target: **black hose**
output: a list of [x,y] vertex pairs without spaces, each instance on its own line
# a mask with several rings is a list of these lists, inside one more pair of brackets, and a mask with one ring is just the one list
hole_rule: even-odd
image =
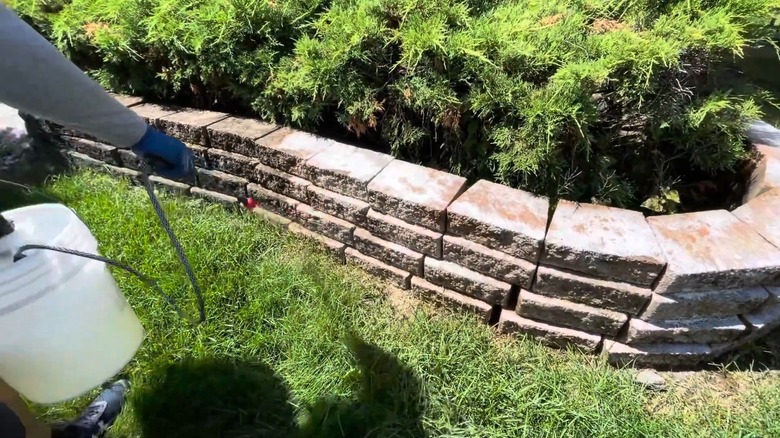
[[[34,244],[24,245],[17,250],[14,257],[14,261],[20,260],[25,257],[24,251],[33,250],[48,250],[99,261],[124,270],[136,276],[145,284],[159,293],[174,309],[180,317],[196,325],[206,320],[204,299],[202,293],[189,262],[180,243],[173,232],[160,204],[154,192],[154,187],[147,174],[147,172],[141,172],[141,181],[147,193],[163,228],[166,232],[189,279],[197,302],[199,318],[195,319],[185,313],[172,297],[165,293],[156,281],[148,276],[127,265],[99,255],[87,253],[75,250],[53,246]],[[23,188],[32,193],[33,188],[17,183],[0,179],[0,182]],[[0,227],[3,221],[10,223],[0,215]],[[74,214],[78,215],[74,210]]]

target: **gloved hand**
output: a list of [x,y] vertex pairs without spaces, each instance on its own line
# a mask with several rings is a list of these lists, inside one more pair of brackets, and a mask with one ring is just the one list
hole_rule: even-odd
[[159,175],[171,179],[180,179],[192,175],[194,168],[194,160],[192,151],[181,141],[169,136],[150,126],[149,126],[145,134],[138,143],[130,149],[142,160],[151,164]]

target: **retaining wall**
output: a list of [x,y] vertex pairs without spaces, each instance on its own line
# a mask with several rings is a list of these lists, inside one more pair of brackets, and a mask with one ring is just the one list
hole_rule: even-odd
[[[298,233],[313,237],[328,247],[333,254],[426,299],[474,312],[504,332],[528,334],[550,345],[606,354],[612,363],[658,366],[695,365],[759,338],[780,325],[780,149],[757,146],[765,154],[743,206],[732,212],[721,210],[646,218],[639,212],[562,200],[553,208],[546,198],[483,180],[469,186],[464,178],[298,131],[227,114],[142,103],[140,98],[116,97],[156,127],[187,142],[196,153],[197,177],[194,184],[153,177],[154,182],[180,192],[235,206],[239,196],[250,196],[261,206],[260,213]],[[131,177],[137,176],[138,160],[131,154],[43,121],[41,130],[60,140],[75,163]]]

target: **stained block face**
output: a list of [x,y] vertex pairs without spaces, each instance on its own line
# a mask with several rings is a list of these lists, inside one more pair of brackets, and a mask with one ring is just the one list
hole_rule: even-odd
[[426,228],[406,222],[391,216],[383,214],[372,209],[368,211],[365,220],[365,227],[374,235],[393,242],[401,244],[413,250],[435,258],[441,258],[442,254],[442,233],[430,230]]
[[352,146],[337,142],[311,157],[305,164],[304,172],[309,180],[318,186],[349,196],[368,201],[367,185],[373,178],[393,160],[392,156],[365,149]]
[[448,233],[469,238],[471,240],[493,249],[499,250],[533,262],[537,261],[546,230],[549,203],[546,198],[537,197],[526,192],[483,180],[479,180],[448,207]]
[[258,164],[254,169],[253,175],[251,179],[258,182],[264,187],[275,192],[285,195],[304,202],[308,201],[308,189],[311,184],[310,182],[302,178],[283,172],[262,164]]
[[457,264],[427,257],[424,262],[425,279],[432,283],[463,293],[472,297],[491,304],[500,304],[504,302],[511,291],[511,285],[494,279],[470,270]]
[[493,313],[493,307],[487,303],[447,289],[441,286],[435,285],[419,277],[412,277],[411,282],[411,288],[413,293],[420,298],[426,301],[449,309],[458,308],[475,314],[481,318],[484,322],[489,322]]
[[567,300],[601,308],[623,312],[635,315],[646,305],[652,294],[650,288],[643,288],[625,283],[589,278],[569,272],[540,265],[537,270],[536,281],[533,287],[533,291],[538,294]]
[[227,118],[229,114],[215,112],[189,109],[184,110],[173,114],[163,116],[158,119],[158,127],[167,134],[175,137],[185,142],[206,146],[208,134],[206,128],[210,125]]
[[243,178],[228,174],[223,172],[203,169],[197,169],[198,180],[201,187],[209,190],[237,197],[246,195],[246,188],[248,181]]
[[521,316],[562,326],[585,331],[592,333],[613,336],[622,328],[628,319],[626,314],[598,308],[555,298],[547,297],[521,290],[517,307],[517,313]]
[[169,116],[182,111],[184,108],[167,105],[162,105],[145,103],[131,107],[130,109],[142,118],[148,123],[157,127],[159,119]]
[[369,200],[372,208],[384,213],[392,215],[405,221],[420,225],[435,231],[444,232],[446,224],[446,208],[457,196],[465,186],[466,182],[464,178],[440,171],[397,160],[389,164],[368,184]]
[[357,265],[374,276],[384,279],[404,289],[410,289],[412,274],[401,269],[393,267],[373,258],[367,256],[352,248],[347,248],[345,251],[346,261]]
[[239,203],[237,198],[233,196],[227,195],[217,192],[207,190],[196,187],[192,187],[190,190],[190,194],[195,197],[201,198],[211,202],[221,204],[226,207],[231,208],[238,207]]
[[562,349],[575,348],[585,352],[593,352],[598,346],[602,339],[600,336],[568,328],[561,327],[521,317],[514,312],[504,311],[501,314],[498,326],[501,333],[514,334],[521,334],[530,336],[546,345]]
[[734,215],[775,246],[780,248],[780,219],[780,196],[772,195],[766,195],[754,199],[733,211]]
[[713,317],[737,315],[749,312],[755,309],[767,300],[768,294],[764,287],[756,287],[709,291],[676,293],[672,294],[653,294],[650,302],[640,315],[642,319],[648,320],[653,319],[657,320],[686,319],[706,317]]
[[651,366],[668,366],[681,365],[692,366],[711,357],[714,351],[706,344],[663,344],[629,345],[605,339],[603,350],[607,356],[610,363],[616,365]]
[[776,278],[780,273],[780,250],[771,244],[732,214],[724,210],[714,210],[705,212],[652,217],[648,221],[668,261],[668,268],[655,290],[657,294],[755,286]]
[[307,189],[308,203],[319,210],[359,225],[364,223],[369,209],[369,204],[363,201],[346,196],[324,189],[314,186],[309,185]]
[[207,150],[208,162],[212,169],[249,179],[254,177],[257,160],[246,156],[224,151],[220,149],[212,148]]
[[656,278],[666,263],[654,235],[641,212],[590,204],[581,204],[568,201],[560,201],[557,206],[545,239],[545,252],[542,260],[542,264],[573,270],[601,279],[623,281],[642,286],[650,286]]
[[352,245],[353,241],[353,233],[355,229],[355,225],[343,220],[319,211],[305,204],[300,204],[297,206],[296,219],[307,228],[313,231],[332,239]]
[[259,152],[254,140],[265,136],[279,128],[278,126],[262,122],[254,119],[239,117],[228,117],[228,118],[207,126],[208,140],[209,146],[255,158],[258,158]]
[[535,264],[499,251],[494,250],[460,237],[445,235],[443,249],[444,259],[462,266],[467,266],[476,271],[499,280],[523,287],[530,287],[536,268]]
[[646,321],[636,318],[632,319],[629,325],[626,337],[626,343],[632,344],[679,343],[705,344],[727,342],[736,338],[746,331],[746,326],[735,316],[715,318],[703,318],[684,320],[670,320]]
[[307,133],[286,128],[282,128],[255,141],[258,157],[262,163],[280,170],[302,177],[306,177],[304,163],[310,158],[328,148],[333,144],[332,140]]
[[354,233],[354,247],[359,251],[364,254],[375,258],[394,267],[399,268],[419,276],[423,275],[423,254],[415,252],[401,245],[384,240],[372,235],[367,230],[361,229],[357,229]]

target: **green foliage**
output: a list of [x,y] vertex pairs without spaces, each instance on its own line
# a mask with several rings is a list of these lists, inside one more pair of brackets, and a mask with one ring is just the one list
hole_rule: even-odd
[[[546,195],[634,208],[666,190],[736,171],[750,155],[744,137],[746,122],[761,116],[762,94],[736,81],[723,82],[718,66],[742,55],[745,47],[772,43],[769,22],[780,0],[107,0],[62,0],[59,6],[37,0],[16,0],[14,7],[91,74],[113,89],[208,107],[255,112],[264,118],[309,129],[331,128],[334,123],[369,142],[381,142],[399,156],[441,166],[471,178],[488,178]],[[682,198],[681,210],[697,208]]]

